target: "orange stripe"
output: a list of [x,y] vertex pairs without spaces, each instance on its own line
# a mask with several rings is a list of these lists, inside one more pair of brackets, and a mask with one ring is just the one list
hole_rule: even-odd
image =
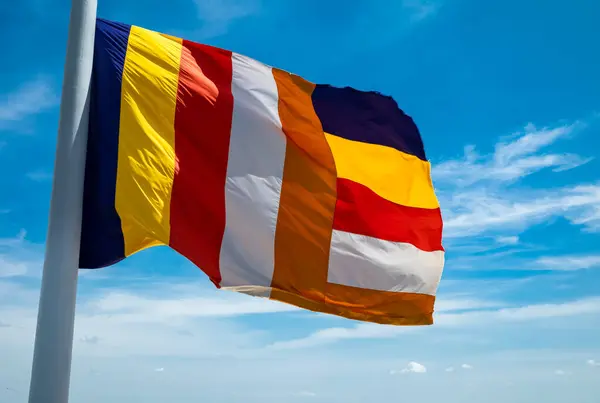
[[288,140],[286,150],[283,180],[275,239],[275,265],[272,283],[272,299],[284,299],[282,293],[301,294],[305,297],[314,301],[324,301],[324,292],[326,287],[330,245],[336,197],[336,174],[334,161],[320,122],[313,108],[311,98],[314,85],[299,77],[277,69],[272,69],[277,86],[279,97],[279,113],[283,130]]
[[337,177],[334,160],[321,125],[312,106],[311,97],[314,85],[299,77],[277,69],[272,69],[279,95],[279,114],[287,141],[284,171],[275,241],[275,266],[269,298],[310,310],[337,315],[352,319],[385,324],[404,325],[431,325],[435,297],[430,295],[372,290],[327,283],[327,276],[336,198]]
[[285,291],[273,289],[271,293],[271,299],[290,304],[308,310],[341,316],[350,319],[382,324],[412,326],[433,324],[433,312],[435,300],[435,296],[424,294],[391,292],[387,291],[371,290],[328,283],[327,288],[327,298],[323,301],[314,301],[304,296]]

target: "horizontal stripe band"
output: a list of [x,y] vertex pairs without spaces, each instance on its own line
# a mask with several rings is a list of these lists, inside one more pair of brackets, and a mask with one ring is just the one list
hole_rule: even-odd
[[424,251],[443,250],[442,243],[442,216],[439,208],[433,209],[426,209],[402,206],[382,198],[365,186],[346,179],[337,179],[337,201],[333,226],[333,229],[394,242],[409,243]]
[[423,143],[418,129],[413,120],[401,110],[392,98],[375,92],[366,92],[347,87],[339,88],[328,85],[317,85],[312,94],[312,101],[316,112],[322,124],[324,131],[346,139],[391,147],[424,160],[426,159]]
[[439,206],[433,187],[430,174],[430,163],[422,160],[389,147],[349,140],[327,133],[326,137],[334,157],[338,178],[348,179],[361,184],[369,188],[381,197],[394,203],[409,207],[426,208],[438,208]]
[[[307,298],[306,294],[295,292],[289,292],[277,289],[269,290],[271,300],[283,302],[308,310],[340,316],[350,319],[383,324],[408,326],[429,325],[433,324],[433,315],[435,296],[424,294],[405,293],[371,290],[336,284],[327,284],[327,291],[322,299]],[[262,290],[244,290],[251,295],[261,295]]]
[[435,295],[440,279],[444,262],[444,251],[424,252],[410,244],[385,241],[380,239],[333,230],[328,275],[328,282],[338,284],[373,290],[416,293]]

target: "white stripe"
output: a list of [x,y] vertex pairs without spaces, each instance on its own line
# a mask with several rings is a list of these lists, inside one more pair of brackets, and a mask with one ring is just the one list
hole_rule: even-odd
[[232,89],[234,101],[230,145],[225,192],[226,210],[226,225],[220,254],[221,286],[226,287],[253,286],[270,287],[274,268],[274,240],[282,183],[286,144],[278,111],[278,96],[277,87],[270,67],[235,53],[232,57],[233,68]]
[[444,251],[425,252],[410,244],[387,241],[362,235],[333,230],[328,275],[328,282],[367,289],[386,291],[405,292],[435,295],[441,276],[444,263]]

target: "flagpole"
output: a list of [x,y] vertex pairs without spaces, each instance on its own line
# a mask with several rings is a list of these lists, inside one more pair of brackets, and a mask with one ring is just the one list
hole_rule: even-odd
[[97,0],[72,0],[62,91],[51,201],[43,273],[39,303],[29,396],[29,403],[68,403],[76,297],[82,209],[83,185],[88,128],[89,96],[92,69]]

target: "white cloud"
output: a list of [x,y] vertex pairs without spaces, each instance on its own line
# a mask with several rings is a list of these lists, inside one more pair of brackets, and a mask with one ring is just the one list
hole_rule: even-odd
[[[498,268],[503,270],[540,271],[571,272],[583,270],[600,268],[600,255],[594,254],[588,255],[543,256],[536,258],[529,259],[523,258],[516,258],[507,263],[506,257],[512,253],[510,252],[506,254],[502,253],[497,254],[493,253],[481,254],[473,256],[462,256],[455,259],[451,263],[453,269],[473,269],[474,264],[484,265],[490,268]],[[527,251],[527,249],[514,249],[513,253]]]
[[[450,327],[485,326],[502,322],[520,322],[562,317],[572,317],[591,314],[600,313],[600,297],[590,297],[561,303],[547,304],[534,304],[520,307],[492,309],[485,309],[462,312],[453,311],[438,313],[435,317],[434,327]],[[429,327],[402,327],[382,325],[367,323],[360,323],[352,327],[341,327],[320,329],[305,337],[284,341],[280,341],[270,344],[268,349],[282,350],[308,348],[339,342],[344,340],[361,339],[378,339],[393,338],[405,333],[422,331]],[[495,306],[497,302],[492,302],[489,306]]]
[[99,342],[99,338],[95,336],[84,336],[80,338],[80,341],[91,344],[96,344]]
[[534,224],[545,221],[552,217],[563,217],[587,231],[600,231],[600,184],[594,183],[548,188],[515,188],[515,183],[525,177],[545,169],[557,172],[575,168],[589,162],[591,158],[565,153],[545,153],[543,149],[562,139],[570,138],[587,126],[579,122],[567,125],[538,129],[531,125],[526,126],[524,130],[515,134],[507,141],[499,141],[492,154],[479,154],[473,146],[467,146],[461,159],[445,161],[433,166],[432,175],[444,214],[444,235],[446,239],[472,236],[491,231],[514,231],[511,236],[497,236],[497,241],[512,244],[519,241],[514,232],[523,230]]
[[203,290],[202,294],[211,293],[210,297],[197,297],[201,290],[183,285],[171,284],[160,288],[160,296],[153,296],[154,289],[147,293],[136,294],[125,290],[107,290],[98,297],[90,300],[85,307],[96,315],[110,315],[113,321],[167,323],[173,320],[190,318],[215,317],[231,317],[244,315],[283,312],[295,312],[299,309],[291,305],[281,303],[262,298],[249,296],[232,292],[214,290],[210,292]]
[[518,307],[455,313],[445,313],[437,316],[437,327],[445,327],[487,325],[501,321],[506,322],[526,322],[530,321],[564,317],[573,317],[600,313],[600,297],[589,297],[558,303],[542,303],[534,304]]
[[498,236],[500,237],[496,237],[496,242],[500,244],[510,245],[514,245],[518,244],[519,240],[519,236]]
[[42,261],[41,246],[29,243],[26,239],[26,231],[22,229],[15,237],[9,238],[0,238],[0,278],[27,276],[37,276],[41,273]]
[[469,370],[473,369],[473,367],[469,364],[462,364],[461,367],[462,369]]
[[158,372],[164,372],[164,368],[160,367],[161,368],[155,368],[155,370],[153,371]]
[[454,372],[455,370],[455,368],[453,367],[448,367],[444,370],[447,372]]
[[589,366],[594,366],[592,367],[600,366],[600,362],[597,361],[593,359],[590,359],[586,361]]
[[463,159],[457,160],[449,160],[433,166],[433,175],[435,180],[444,183],[450,182],[459,186],[466,186],[485,181],[511,182],[546,168],[551,168],[556,171],[561,171],[574,168],[590,161],[590,158],[584,158],[571,154],[537,154],[542,148],[550,145],[559,139],[568,137],[584,125],[578,122],[573,124],[548,128],[536,129],[531,123],[525,127],[524,131],[513,134],[514,140],[507,142],[499,142],[495,147],[494,153],[486,155],[480,155],[473,145],[465,146]]
[[570,135],[577,126],[582,125],[577,121],[575,124],[550,128],[537,129],[532,123],[527,124],[524,129],[524,133],[515,133],[515,136],[519,136],[516,140],[497,144],[494,156],[497,166],[506,166],[518,159],[536,152],[540,149],[553,143],[557,140]]
[[7,277],[21,276],[26,274],[28,271],[28,266],[26,263],[17,261],[11,261],[8,257],[0,255],[0,278]]
[[564,370],[558,369],[554,371],[554,374],[558,376],[562,376],[567,374]]
[[536,259],[536,263],[540,265],[542,269],[547,269],[561,271],[572,271],[584,269],[596,268],[600,268],[600,255],[579,256],[573,255],[571,256],[563,256],[543,257]]
[[424,365],[417,362],[412,361],[408,363],[406,367],[400,370],[390,370],[390,375],[402,374],[413,373],[426,373],[427,369]]
[[59,104],[59,97],[55,92],[48,78],[40,76],[26,83],[19,88],[10,93],[0,96],[0,130],[5,130],[14,127],[16,123],[20,122],[29,117],[54,107]]
[[600,227],[600,215],[596,215],[596,210],[600,209],[600,185],[566,187],[550,190],[504,191],[494,191],[483,188],[454,195],[445,205],[448,209],[444,225],[446,238],[473,236],[489,230],[523,230],[533,224],[541,222],[551,217],[563,217],[575,224],[583,226],[587,231],[597,231]]
[[11,238],[0,238],[0,247],[16,247],[20,246],[24,243],[27,233],[25,229],[21,229],[17,235]]
[[492,308],[505,306],[504,302],[484,300],[472,298],[458,298],[460,297],[450,298],[442,296],[437,296],[435,309],[437,313],[466,310],[474,310],[486,308]]
[[268,346],[268,349],[275,350],[284,350],[306,348],[324,345],[347,339],[374,339],[395,337],[400,334],[406,332],[414,331],[417,328],[411,327],[406,327],[386,326],[370,323],[360,323],[350,328],[339,327],[320,329],[305,337],[286,341],[277,341]]
[[32,171],[26,174],[27,178],[33,181],[38,182],[42,182],[51,180],[53,178],[53,174],[50,172],[45,171],[41,170],[36,170],[38,171]]
[[238,20],[249,17],[258,13],[261,8],[261,0],[195,0],[198,17],[203,24],[201,28],[197,33],[198,37],[206,39],[226,34],[231,24]]
[[[215,320],[209,316],[158,310],[160,319],[149,318],[145,307],[140,311],[137,298],[133,302],[103,297],[110,295],[132,295],[145,299],[170,301],[180,294],[185,302],[196,295],[209,299],[214,297],[236,295],[219,291],[210,292],[180,283],[139,287],[139,291],[118,289],[113,292],[97,288],[91,295],[87,289],[80,296],[76,321],[73,381],[73,396],[80,396],[77,400],[95,402],[110,400],[101,390],[99,398],[87,382],[100,381],[114,389],[127,388],[128,393],[146,401],[142,385],[159,394],[158,400],[170,395],[174,400],[177,388],[198,386],[198,380],[192,381],[183,375],[199,371],[206,374],[202,381],[227,394],[220,380],[236,380],[238,396],[232,397],[220,395],[224,401],[238,401],[241,395],[246,395],[245,401],[270,401],[303,397],[328,400],[333,396],[351,396],[338,394],[328,385],[339,384],[348,385],[348,379],[362,379],[395,366],[398,357],[417,357],[423,354],[457,363],[456,372],[462,372],[461,361],[478,368],[483,357],[474,357],[451,351],[454,347],[421,336],[401,343],[360,343],[360,347],[353,346],[350,351],[338,348],[328,348],[317,351],[265,351],[261,347],[293,332],[303,331],[304,326],[286,330],[274,316],[266,322],[232,321],[230,316],[222,316]],[[0,318],[12,326],[0,329],[0,344],[9,358],[19,350],[21,366],[28,367],[34,330],[36,293],[27,304],[14,302],[29,288],[3,288],[0,284],[0,297],[11,301],[0,300]],[[499,321],[492,313],[497,310],[466,312],[463,321],[447,322],[440,327],[454,326],[453,331],[470,334],[469,325],[494,332],[489,325]],[[360,337],[393,337],[420,329],[362,324]],[[414,382],[426,381],[430,377],[421,374],[437,372],[428,367],[423,372],[422,363],[414,362],[400,367],[393,373],[413,378]],[[396,389],[399,377],[385,377],[373,388],[384,387],[384,394]],[[26,388],[27,369],[23,369],[20,378],[1,376],[10,386]],[[453,314],[451,307],[498,305],[482,301],[475,303],[451,303],[443,314]],[[485,372],[485,377],[493,377],[497,368],[487,362],[485,371],[464,372],[474,378]],[[518,382],[530,379],[525,371],[514,374],[512,368],[498,376],[509,374]],[[353,329],[329,331],[330,337],[354,337]],[[581,356],[568,356],[582,363],[596,355],[596,351],[584,351]],[[545,365],[546,376],[553,377],[552,368],[566,368],[563,361]],[[260,396],[247,393],[266,379],[273,380],[265,390],[258,387]],[[141,311],[142,320],[129,321],[125,314]],[[202,396],[218,396],[203,388]],[[457,374],[448,374],[445,379],[452,382]],[[270,387],[289,381],[276,391]],[[459,355],[453,358],[443,357],[445,353]],[[444,381],[432,380],[433,384],[442,386]],[[353,393],[369,393],[369,389],[357,390]],[[410,386],[422,389],[424,384]],[[315,361],[328,364],[315,366]],[[181,402],[186,396],[176,395]],[[397,349],[390,355],[390,346]],[[320,325],[314,321],[306,326]],[[242,295],[242,300],[254,300]],[[293,391],[310,392],[302,395]],[[355,322],[343,321],[346,326]],[[91,285],[86,280],[84,289]],[[594,371],[582,371],[594,375]],[[503,350],[502,359],[507,359]]]
[[[404,333],[417,331],[419,327],[408,327],[388,326],[371,323],[359,323],[352,328],[338,327],[329,328],[318,330],[303,338],[285,341],[279,341],[268,346],[268,349],[279,350],[306,348],[324,345],[347,339],[367,339],[392,338]],[[497,301],[486,301],[473,298],[440,298],[436,305],[436,312],[443,314],[445,312],[468,311],[475,311],[486,308],[490,308],[503,306],[503,304]]]
[[[74,349],[79,355],[113,357],[134,355],[139,356],[205,357],[241,354],[252,347],[257,348],[263,344],[261,331],[252,329],[240,322],[230,320],[233,316],[250,313],[276,311],[269,308],[255,308],[252,297],[245,298],[251,304],[249,309],[238,301],[231,302],[227,297],[216,296],[213,300],[206,291],[202,292],[203,298],[193,299],[189,294],[181,293],[182,303],[174,304],[176,298],[170,295],[173,291],[169,285],[162,287],[154,287],[152,291],[155,295],[166,294],[163,302],[158,295],[151,299],[144,295],[130,300],[122,299],[104,298],[105,290],[97,289],[92,293],[79,293],[74,338]],[[30,348],[35,332],[39,286],[39,280],[32,286],[26,286],[15,281],[6,280],[0,283],[0,316],[3,322],[10,325],[7,332],[0,332],[0,344],[11,345],[22,350]],[[206,304],[206,307],[186,307],[185,304]],[[215,294],[227,294],[216,290]]]
[[515,308],[507,308],[496,311],[493,316],[498,319],[516,321],[540,319],[590,314],[595,313],[600,313],[600,297],[589,297],[567,302],[559,303],[538,304]]
[[399,372],[404,373],[426,373],[427,371],[426,367],[424,365],[417,362],[412,361],[408,363],[407,367],[404,368]]

